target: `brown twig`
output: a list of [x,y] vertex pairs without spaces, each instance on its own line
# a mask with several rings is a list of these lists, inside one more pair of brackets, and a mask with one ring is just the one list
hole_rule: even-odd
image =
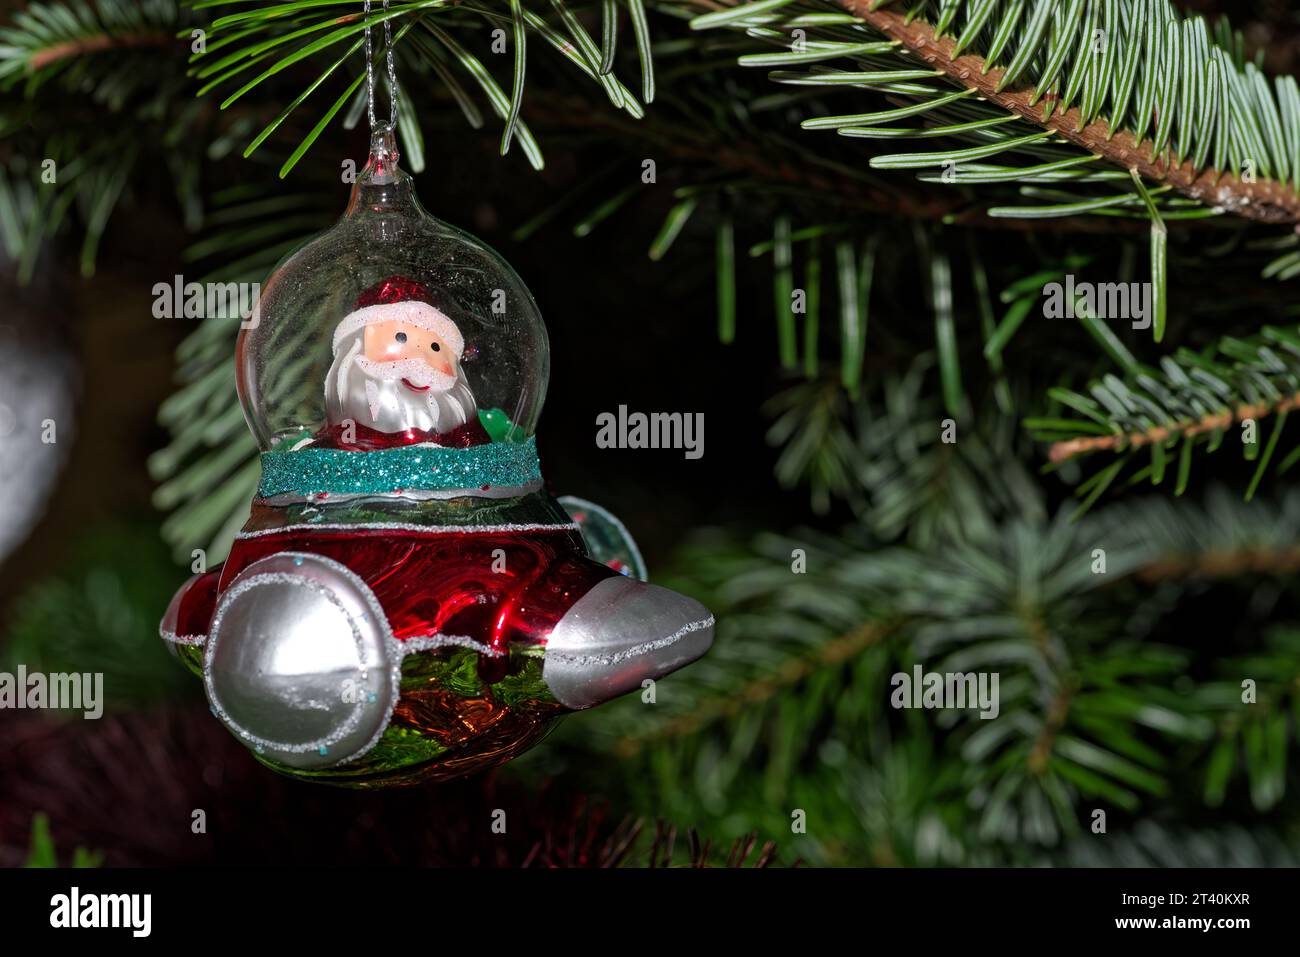
[[37,71],[60,61],[94,53],[115,49],[140,48],[154,46],[170,46],[176,43],[175,38],[163,33],[114,34],[101,34],[85,37],[44,48],[33,54],[28,62],[30,70]]
[[1173,556],[1148,564],[1134,574],[1141,581],[1150,583],[1182,578],[1201,579],[1224,579],[1247,574],[1256,575],[1277,575],[1290,574],[1300,571],[1300,547],[1248,547],[1237,549],[1210,550],[1186,556]]
[[1252,419],[1257,420],[1272,414],[1278,414],[1300,408],[1300,392],[1270,404],[1241,405],[1235,409],[1170,426],[1160,426],[1145,431],[1105,436],[1092,436],[1060,441],[1051,445],[1049,454],[1051,462],[1058,463],[1079,455],[1105,450],[1136,448],[1166,441],[1176,436],[1193,436],[1227,428],[1234,423]]
[[1265,178],[1250,183],[1216,169],[1197,170],[1189,160],[1175,165],[1167,155],[1156,156],[1151,140],[1139,141],[1127,130],[1111,131],[1108,124],[1100,119],[1086,124],[1078,107],[1044,119],[1039,107],[1031,103],[1034,90],[1021,84],[999,92],[998,86],[1005,72],[998,68],[987,68],[984,59],[972,53],[953,57],[954,37],[937,37],[932,27],[918,19],[909,23],[904,15],[889,9],[873,11],[871,0],[834,0],[840,6],[906,48],[923,61],[993,103],[1125,169],[1135,170],[1148,179],[1171,186],[1177,191],[1212,207],[1221,208],[1242,217],[1266,223],[1300,223],[1300,195],[1291,186]]
[[1050,702],[1042,727],[1031,748],[1027,761],[1028,769],[1038,776],[1046,771],[1055,739],[1068,717],[1074,689],[1063,685]]

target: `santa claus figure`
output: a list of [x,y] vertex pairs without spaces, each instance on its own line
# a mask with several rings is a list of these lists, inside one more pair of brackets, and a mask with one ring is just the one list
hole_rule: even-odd
[[378,449],[420,443],[464,447],[486,443],[490,438],[478,419],[476,401],[461,367],[465,341],[457,325],[432,303],[428,290],[419,282],[395,275],[368,288],[357,299],[353,311],[340,321],[332,337],[333,360],[325,382],[326,427],[316,442],[337,448]]

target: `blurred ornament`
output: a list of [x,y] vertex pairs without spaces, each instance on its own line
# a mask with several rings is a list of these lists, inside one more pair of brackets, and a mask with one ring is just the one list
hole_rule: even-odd
[[[43,299],[31,289],[12,288],[7,278],[3,292],[7,307],[0,321],[0,562],[22,543],[43,515],[71,446],[76,393],[79,377],[78,368],[56,319],[45,314],[53,311],[53,298]],[[41,301],[52,303],[49,310],[41,308]]]
[[698,659],[711,644],[714,619],[700,603],[589,558],[579,527],[544,490],[533,434],[545,392],[549,361],[546,331],[531,295],[507,263],[474,238],[436,220],[420,207],[388,126],[374,131],[370,158],[340,222],[281,263],[265,285],[256,319],[241,332],[237,348],[237,386],[247,421],[263,450],[261,483],[248,520],[223,567],[195,575],[174,598],[160,627],[164,638],[203,680],[212,711],[265,764],[290,775],[356,787],[455,777],[502,763],[536,743],[559,715],[605,701]]

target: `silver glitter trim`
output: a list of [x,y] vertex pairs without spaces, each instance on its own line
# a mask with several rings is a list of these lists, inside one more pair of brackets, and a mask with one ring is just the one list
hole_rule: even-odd
[[[400,696],[401,650],[391,632],[386,615],[368,586],[347,567],[323,556],[305,553],[281,552],[272,557],[304,558],[322,562],[350,580],[362,596],[382,633],[390,664],[391,691],[387,718],[367,743],[356,751],[327,766],[337,766],[361,757],[375,746],[387,729]],[[211,664],[217,642],[206,642],[203,669],[205,689],[214,712],[223,723],[237,735],[260,751],[268,749],[292,753],[320,752],[341,741],[362,719],[362,702],[358,702],[350,717],[326,737],[303,744],[286,744],[263,739],[242,728],[224,712],[216,695],[211,674]],[[229,602],[256,584],[267,582],[304,585],[315,591],[338,609],[351,626],[361,661],[365,658],[361,635],[347,610],[331,591],[302,576],[283,572],[247,574],[246,568],[222,597],[213,618],[210,633],[215,634]]]
[[612,666],[627,660],[674,644],[693,632],[715,626],[715,617],[711,615],[706,618],[688,623],[669,636],[638,644],[611,654],[578,655],[547,649],[546,655],[560,663],[571,664],[579,666],[589,665]]
[[200,635],[191,635],[179,636],[174,632],[160,628],[159,632],[162,639],[167,642],[172,644],[194,646],[203,646],[206,642],[208,636],[206,634]]
[[497,499],[520,497],[539,490],[544,486],[541,479],[519,486],[494,486],[489,489],[474,488],[439,490],[416,490],[410,489],[398,492],[316,493],[305,495],[286,493],[256,499],[259,503],[278,506],[307,503],[335,502],[377,498],[414,501],[445,500],[466,497]]
[[[468,636],[450,635],[436,633],[429,635],[422,635],[404,639],[394,639],[402,658],[424,651],[456,646],[469,648],[490,657],[503,657],[505,652],[478,641]],[[160,635],[164,641],[175,644],[201,647],[206,643],[208,635],[178,636],[173,632],[160,629]]]
[[397,642],[402,646],[401,653],[405,656],[429,650],[434,650],[454,646],[469,648],[489,657],[504,657],[505,650],[494,648],[467,636],[436,634],[426,636],[416,636]]
[[541,523],[486,525],[455,525],[377,522],[373,523],[300,523],[274,528],[238,532],[235,539],[247,539],[276,534],[301,531],[337,531],[374,530],[421,533],[434,532],[444,532],[468,534],[519,533],[557,529],[581,532],[577,523]]

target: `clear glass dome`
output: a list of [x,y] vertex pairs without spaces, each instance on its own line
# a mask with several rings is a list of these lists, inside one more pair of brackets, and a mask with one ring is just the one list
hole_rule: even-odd
[[533,434],[544,398],[549,368],[548,342],[543,321],[529,291],[504,259],[473,237],[433,218],[421,207],[409,176],[399,169],[393,134],[383,129],[374,135],[369,162],[358,178],[341,221],[282,261],[262,288],[257,319],[240,332],[237,348],[237,385],[245,416],[262,450],[323,443],[362,450],[418,441],[459,447],[491,441],[519,442]]

